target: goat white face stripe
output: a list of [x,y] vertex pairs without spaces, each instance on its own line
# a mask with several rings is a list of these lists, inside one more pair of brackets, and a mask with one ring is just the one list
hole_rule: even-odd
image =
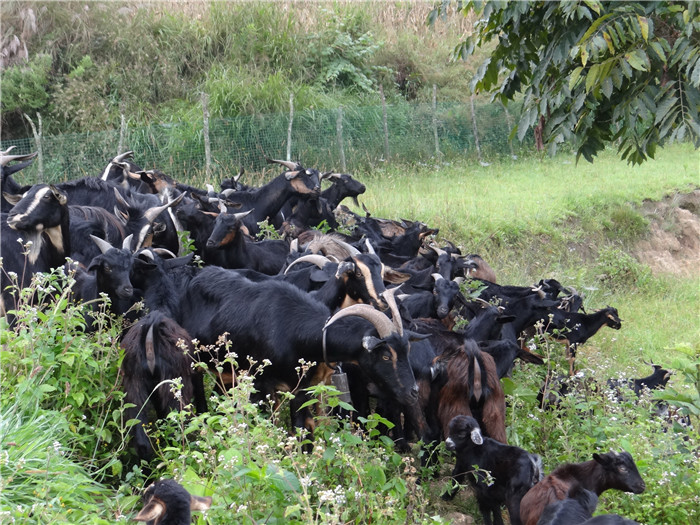
[[32,201],[25,211],[24,213],[19,214],[14,217],[13,222],[17,222],[25,218],[31,214],[36,208],[39,204],[44,195],[51,190],[48,186],[47,187],[40,189],[35,195]]
[[100,180],[107,181],[108,175],[110,170],[112,166],[112,162],[110,162],[106,167]]

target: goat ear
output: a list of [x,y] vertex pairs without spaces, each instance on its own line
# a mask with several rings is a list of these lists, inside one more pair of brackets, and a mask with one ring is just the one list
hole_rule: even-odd
[[593,457],[595,461],[603,466],[609,465],[611,462],[610,454],[605,454],[601,455],[594,452]]
[[166,511],[166,507],[164,503],[156,498],[152,498],[144,508],[139,512],[137,516],[133,518],[136,521],[150,521],[154,522],[160,518]]
[[372,336],[364,336],[362,340],[362,345],[369,353],[373,350],[378,346],[383,343],[383,340]]
[[62,206],[66,205],[67,201],[67,195],[59,190],[56,186],[50,184],[50,188],[55,197],[61,205]]
[[424,334],[412,332],[409,332],[409,341],[413,342],[417,341],[421,341],[429,338],[432,336],[429,334]]
[[474,428],[471,432],[470,436],[473,443],[477,445],[482,445],[483,443],[483,437],[479,428]]
[[383,280],[391,284],[400,284],[410,279],[411,275],[407,273],[401,272],[388,267],[385,268],[382,276]]
[[22,195],[8,194],[10,193],[4,192],[2,194],[5,200],[7,200],[10,204],[15,205],[20,202],[21,198],[22,200]]
[[207,510],[211,507],[212,501],[212,497],[203,497],[192,495],[191,494],[190,509],[194,511],[202,511]]

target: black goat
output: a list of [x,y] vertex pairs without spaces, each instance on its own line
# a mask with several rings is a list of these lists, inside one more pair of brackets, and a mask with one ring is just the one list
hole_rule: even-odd
[[644,389],[652,390],[665,388],[672,374],[671,372],[658,365],[652,364],[653,370],[652,374],[643,378],[626,380],[610,379],[607,382],[607,387],[620,393],[622,388],[627,388],[634,392],[635,395],[640,396]]
[[598,332],[604,325],[616,330],[620,330],[622,322],[615,308],[608,306],[591,314],[586,314],[578,312],[567,312],[556,309],[552,310],[553,314],[553,322],[546,326],[546,331],[553,334],[567,344],[567,355],[570,365],[570,374],[573,375],[577,348]]
[[461,294],[459,286],[456,282],[444,278],[438,273],[433,274],[434,281],[432,290],[414,293],[401,297],[401,305],[409,315],[411,319],[416,318],[430,318],[445,319],[459,299],[458,298]]
[[289,244],[283,240],[270,240],[256,241],[248,240],[242,230],[245,218],[255,210],[238,213],[229,213],[223,205],[221,211],[215,219],[212,231],[206,243],[205,262],[213,262],[207,258],[209,253],[217,252],[214,262],[225,268],[246,268],[270,275],[277,275],[284,267],[289,249]]
[[[514,446],[505,445],[491,438],[482,436],[481,430],[477,422],[472,416],[459,415],[450,421],[446,448],[456,453],[457,460],[452,475],[454,483],[461,484],[467,479],[474,490],[479,508],[485,525],[503,525],[501,506],[507,506],[511,525],[520,525],[520,506],[521,500],[528,490],[543,478],[541,457]],[[459,487],[454,487],[443,494],[443,499],[453,499]]]
[[[192,402],[193,392],[192,380],[193,346],[191,338],[185,330],[161,312],[156,311],[149,314],[141,319],[126,332],[121,344],[125,352],[121,368],[126,402],[136,405],[126,410],[128,419],[138,418],[141,422],[133,427],[135,448],[140,459],[150,460],[153,456],[153,449],[143,427],[149,421],[147,404],[149,396],[158,418],[164,418],[171,410],[181,410]],[[171,385],[160,383],[181,377],[182,389],[177,395],[171,391]]]
[[[357,361],[381,390],[400,401],[409,404],[417,397],[417,389],[408,358],[408,335],[402,335],[391,328],[391,322],[386,316],[367,305],[355,305],[338,313],[348,312],[330,326],[325,324],[331,312],[326,306],[291,284],[270,279],[255,283],[234,271],[213,267],[189,270],[184,266],[178,272],[166,271],[152,254],[150,261],[139,256],[135,262],[138,286],[144,286],[144,298],[147,305],[165,305],[177,314],[176,319],[192,336],[207,345],[215,344],[221,334],[227,334],[233,344],[231,350],[241,358],[252,357],[259,363],[268,358],[272,364],[265,368],[262,375],[274,379],[263,383],[295,385],[299,382],[295,368],[301,358],[318,363],[324,363],[323,333],[327,340],[327,357],[330,362]],[[198,384],[194,393],[198,411],[207,410],[202,385]],[[271,392],[260,392],[262,397]]]
[[[12,208],[13,204],[5,198],[5,194],[14,195],[22,194],[29,190],[31,186],[20,186],[11,176],[11,175],[30,165],[39,152],[23,155],[9,155],[9,152],[15,147],[13,146],[4,151],[0,152],[0,169],[1,183],[0,187],[1,211],[7,213]],[[14,161],[24,161],[17,164],[11,165]]]
[[172,479],[157,480],[146,489],[143,496],[144,506],[140,512],[132,519],[136,521],[144,521],[151,525],[191,525],[191,511],[203,511],[209,509],[212,503],[212,498],[191,495],[187,490]]
[[638,471],[632,456],[627,452],[611,452],[603,454],[593,454],[593,459],[587,462],[565,464],[558,467],[530,490],[522,499],[520,516],[524,525],[536,525],[545,508],[550,504],[565,498],[574,484],[579,484],[583,488],[591,491],[598,495],[609,489],[615,489],[638,494],[644,492],[646,486]]

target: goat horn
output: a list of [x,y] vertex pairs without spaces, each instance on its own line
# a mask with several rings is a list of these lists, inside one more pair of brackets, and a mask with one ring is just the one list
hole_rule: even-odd
[[153,322],[150,326],[146,336],[145,346],[147,363],[151,374],[154,374],[156,362],[154,346],[153,327]]
[[114,247],[109,243],[103,239],[100,238],[93,235],[89,235],[95,243],[103,254]]
[[401,286],[400,285],[393,288],[385,290],[382,294],[382,296],[387,303],[392,313],[392,318],[393,324],[399,334],[399,335],[403,336],[403,325],[400,314],[398,306],[396,300],[395,295],[399,290]]
[[165,256],[174,259],[178,257],[171,251],[165,248],[157,247],[159,248],[151,248],[151,251],[162,257]]
[[376,253],[369,239],[365,239],[365,243],[367,248],[367,253],[371,254],[376,255]]
[[391,321],[386,315],[367,304],[355,304],[340,310],[327,321],[323,328],[324,333],[329,326],[340,319],[349,316],[357,316],[363,318],[371,323],[375,328],[380,338],[388,337],[394,331],[394,327]]
[[266,158],[266,162],[269,164],[274,163],[282,165],[286,167],[290,170],[294,170],[298,168],[298,164],[290,161],[277,160],[268,158]]
[[33,153],[25,155],[6,155],[16,146],[12,146],[3,152],[0,152],[0,167],[3,167],[13,161],[20,160],[29,160],[34,158],[38,155],[38,151]]
[[133,156],[134,151],[128,151],[126,152],[121,154],[114,157],[112,160],[113,163],[120,163],[124,161],[125,159],[134,157]]
[[147,210],[144,214],[144,216],[150,224],[164,211],[172,206],[176,205],[180,203],[184,197],[184,192],[175,199],[161,206],[154,207]]
[[285,269],[284,274],[287,274],[288,272],[295,264],[305,262],[311,263],[315,265],[319,268],[323,268],[324,265],[330,262],[330,259],[322,255],[314,254],[309,254],[302,256],[295,260]]
[[237,183],[244,173],[244,169],[245,168],[241,167],[238,174],[237,175],[233,177],[233,181]]
[[248,211],[236,213],[234,214],[234,218],[237,220],[241,220],[254,211],[254,208],[253,208],[249,210]]
[[122,249],[127,250],[131,250],[130,246],[133,238],[133,234],[130,234],[123,240]]
[[432,273],[431,275],[436,282],[439,280],[444,278],[441,274],[436,272],[437,273]]
[[118,203],[122,206],[126,208],[130,208],[128,203],[124,198],[117,187],[115,187],[114,190],[115,196]]

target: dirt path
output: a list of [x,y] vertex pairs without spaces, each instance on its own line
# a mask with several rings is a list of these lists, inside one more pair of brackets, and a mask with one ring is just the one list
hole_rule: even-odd
[[638,243],[633,253],[639,261],[649,266],[654,274],[665,273],[681,276],[700,276],[700,189],[690,193],[672,195],[661,201],[646,201],[641,210],[650,223],[650,234],[648,238]]

